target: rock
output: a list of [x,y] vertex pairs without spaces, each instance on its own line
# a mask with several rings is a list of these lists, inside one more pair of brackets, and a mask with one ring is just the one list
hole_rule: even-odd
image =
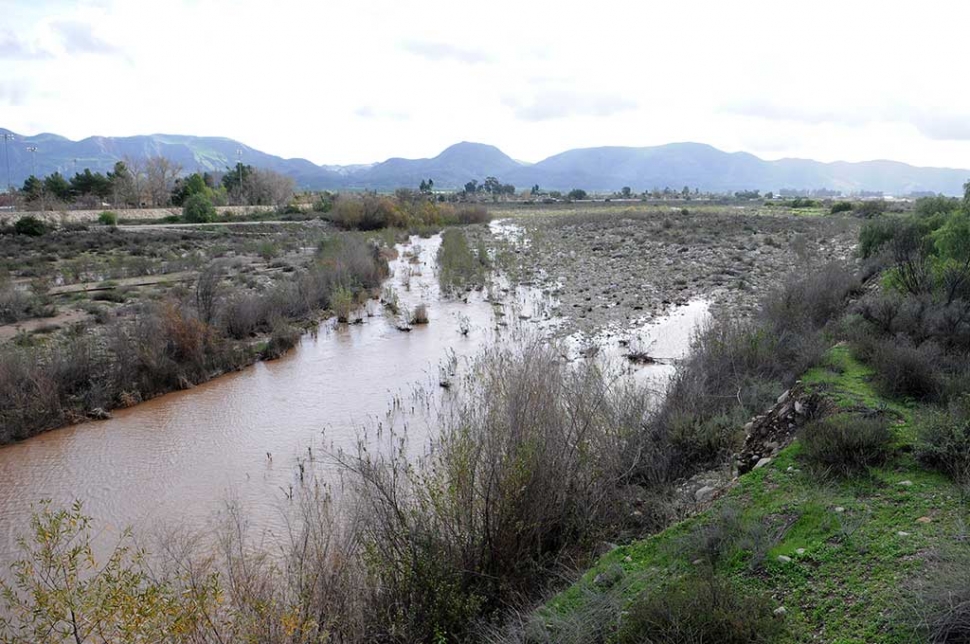
[[708,486],[703,486],[696,491],[694,495],[695,499],[698,503],[702,503],[708,501],[712,499],[717,490],[715,488]]
[[786,614],[787,610],[784,606],[780,606],[775,609],[774,608],[773,614],[777,616],[782,616]]
[[838,506],[834,508],[834,511],[837,513],[843,513],[845,512],[845,508],[840,506]]
[[782,563],[789,563],[792,561],[791,557],[784,555],[779,555],[777,558],[778,561]]
[[801,415],[805,414],[805,408],[801,401],[797,400],[794,403],[794,410],[796,414]]
[[796,549],[796,554],[800,555],[804,555],[806,551],[806,549],[804,548],[800,548]]
[[932,522],[932,518],[928,516],[924,516],[917,519],[916,522],[925,524],[928,523]]
[[604,588],[613,586],[622,578],[623,574],[622,570],[617,566],[612,566],[609,569],[599,573],[594,577],[593,584],[598,587]]
[[777,400],[777,404],[779,404],[779,405],[784,403],[788,400],[790,395],[790,391],[787,390],[781,394]]
[[628,555],[624,557],[624,562],[627,563],[632,563],[632,561],[633,561],[631,556]]
[[765,457],[758,460],[753,469],[757,470],[765,466],[770,463],[772,459],[768,457]]
[[908,532],[903,531],[899,531],[898,530],[897,535],[901,537],[906,537],[910,536],[910,533]]
[[913,485],[913,482],[909,480],[905,480],[900,482],[899,483],[900,486],[909,487]]

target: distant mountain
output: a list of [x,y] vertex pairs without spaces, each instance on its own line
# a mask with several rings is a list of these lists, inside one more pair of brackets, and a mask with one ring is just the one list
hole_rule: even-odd
[[390,190],[399,187],[416,187],[422,180],[433,179],[436,187],[443,189],[459,188],[470,180],[492,176],[523,189],[537,184],[544,189],[567,190],[578,187],[589,191],[612,192],[629,185],[635,192],[666,187],[678,190],[684,186],[709,191],[808,189],[828,188],[845,192],[877,191],[892,195],[921,191],[959,195],[970,170],[916,167],[894,161],[844,162],[825,163],[802,159],[763,160],[747,152],[727,153],[705,144],[676,143],[652,147],[601,147],[569,150],[533,164],[516,161],[494,146],[468,142],[457,143],[431,159],[393,158],[373,164],[319,166],[305,159],[286,159],[263,152],[228,138],[157,134],[127,137],[90,137],[76,142],[51,133],[25,137],[0,128],[0,134],[13,134],[14,140],[7,142],[11,183],[19,186],[31,172],[32,160],[27,148],[33,146],[37,174],[44,175],[59,171],[67,176],[85,168],[105,172],[119,159],[162,155],[182,165],[184,172],[222,170],[241,159],[245,163],[293,176],[299,187],[310,189],[365,189]]
[[[157,134],[126,137],[111,137],[93,136],[75,142],[58,135],[45,133],[26,137],[0,127],[0,136],[7,134],[14,137],[0,153],[9,155],[10,180],[13,185],[20,186],[33,170],[39,177],[58,171],[68,177],[86,168],[101,172],[111,170],[116,162],[126,157],[137,159],[153,156],[163,156],[181,165],[184,172],[223,170],[235,164],[238,159],[253,166],[270,169],[292,176],[299,183],[319,181],[341,181],[341,174],[316,165],[305,159],[286,159],[265,153],[228,138]],[[0,182],[6,182],[6,158],[0,155]],[[28,152],[29,147],[36,147],[36,153]]]

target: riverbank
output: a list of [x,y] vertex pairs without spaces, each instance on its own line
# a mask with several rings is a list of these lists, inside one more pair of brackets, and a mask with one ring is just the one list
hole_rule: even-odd
[[[845,478],[826,476],[813,467],[800,440],[783,444],[762,465],[719,489],[706,488],[694,500],[694,516],[646,539],[617,547],[599,559],[576,583],[534,612],[522,626],[533,642],[628,641],[632,622],[653,596],[699,575],[716,575],[731,580],[735,595],[767,597],[769,618],[785,624],[771,642],[911,643],[920,622],[920,584],[937,555],[958,541],[966,512],[960,487],[951,480],[920,465],[913,455],[916,439],[913,420],[928,409],[881,397],[873,387],[873,370],[859,363],[846,346],[830,349],[823,364],[803,375],[800,401],[812,396],[821,413],[813,421],[839,414],[892,414],[893,456],[863,476]],[[715,530],[724,536],[712,570],[697,537]],[[711,605],[698,605],[684,610],[710,611]],[[765,618],[750,614],[752,624]]]
[[[161,394],[190,387],[247,366],[260,359],[279,357],[298,343],[302,330],[313,326],[326,309],[342,316],[377,294],[387,271],[387,258],[394,250],[354,233],[329,234],[303,226],[292,231],[227,232],[211,237],[202,232],[169,232],[67,231],[61,238],[16,240],[27,247],[18,271],[43,271],[28,291],[8,281],[3,290],[4,300],[13,304],[6,313],[16,319],[20,304],[28,316],[41,307],[56,321],[59,301],[68,304],[59,311],[62,318],[75,310],[89,314],[65,329],[50,325],[31,335],[21,329],[0,351],[0,443],[26,438],[39,432],[88,419],[106,417],[111,409],[128,407]],[[104,270],[136,271],[149,277],[104,279]],[[172,240],[193,250],[179,254],[165,243]],[[226,240],[253,253],[226,252]],[[288,257],[271,239],[294,245]],[[103,278],[98,282],[83,282],[89,274]],[[315,246],[307,246],[313,232],[320,241]],[[61,284],[51,288],[53,278]]]

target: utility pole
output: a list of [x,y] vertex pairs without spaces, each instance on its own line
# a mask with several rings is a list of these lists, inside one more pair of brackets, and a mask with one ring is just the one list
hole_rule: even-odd
[[37,147],[32,145],[25,148],[31,155],[31,176],[36,176],[36,170],[35,166]]
[[8,152],[8,141],[14,140],[13,134],[9,133],[3,133],[2,136],[4,143],[4,150],[6,169],[6,186],[7,192],[11,192],[12,185],[10,179],[9,150]]

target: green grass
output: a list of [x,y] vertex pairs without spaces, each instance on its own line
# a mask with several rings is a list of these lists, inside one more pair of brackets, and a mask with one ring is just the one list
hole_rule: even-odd
[[[695,567],[673,546],[698,525],[716,518],[719,505],[730,504],[740,510],[744,520],[768,526],[770,532],[783,535],[768,550],[761,567],[752,567],[748,554],[740,551],[725,560],[718,572],[734,579],[745,591],[765,593],[786,610],[787,642],[898,643],[914,641],[906,625],[909,582],[920,573],[928,553],[956,538],[967,513],[958,488],[941,475],[921,469],[911,456],[912,436],[909,430],[913,407],[878,397],[868,380],[873,372],[855,360],[846,346],[838,346],[829,351],[824,364],[806,374],[802,381],[831,399],[839,408],[878,408],[898,413],[897,443],[894,457],[885,465],[855,479],[822,479],[801,459],[798,441],[784,450],[770,465],[745,475],[711,510],[675,525],[660,534],[618,548],[603,556],[579,581],[546,604],[534,617],[546,624],[564,623],[564,617],[582,615],[598,593],[615,593],[620,606],[678,576],[691,573]],[[614,566],[624,571],[624,579],[610,589],[600,589],[592,582],[598,573]],[[790,562],[778,561],[779,554],[792,558]]]

